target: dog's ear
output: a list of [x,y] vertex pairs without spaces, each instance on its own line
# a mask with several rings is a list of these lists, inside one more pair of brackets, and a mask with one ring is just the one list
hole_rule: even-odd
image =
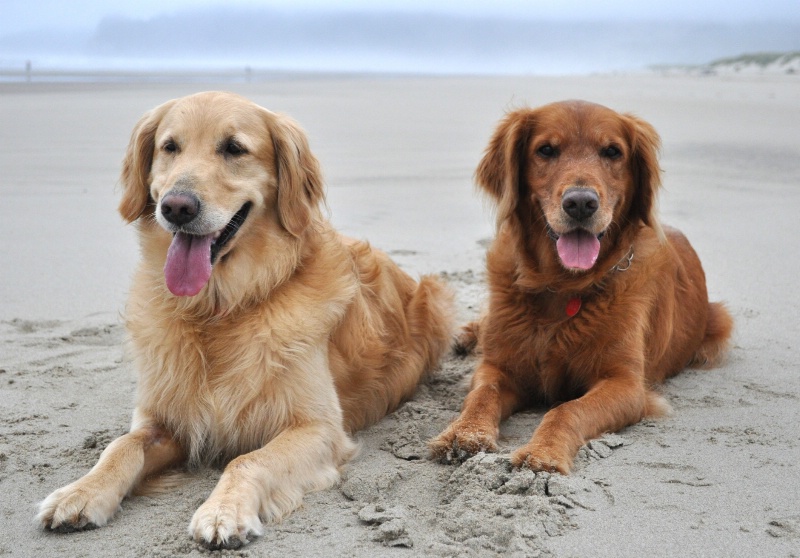
[[534,124],[533,110],[523,109],[508,113],[498,125],[478,166],[475,176],[476,183],[493,198],[497,205],[497,224],[501,223],[513,214],[519,201],[522,180],[524,180],[525,165],[527,154],[527,146]]
[[121,174],[122,196],[118,209],[122,217],[129,223],[138,219],[144,212],[151,201],[149,194],[151,168],[155,146],[155,133],[163,116],[175,101],[169,101],[145,113],[135,126],[130,139],[123,162]]
[[654,229],[660,238],[664,238],[658,217],[657,208],[657,197],[661,182],[661,170],[659,166],[658,158],[661,142],[659,135],[651,124],[633,115],[627,114],[630,126],[631,168],[635,191],[631,204],[631,217]]
[[267,122],[271,134],[274,149],[277,173],[277,200],[279,217],[284,228],[295,237],[299,237],[311,221],[313,213],[324,199],[324,186],[319,162],[311,152],[306,135],[296,122],[286,116],[268,113]]

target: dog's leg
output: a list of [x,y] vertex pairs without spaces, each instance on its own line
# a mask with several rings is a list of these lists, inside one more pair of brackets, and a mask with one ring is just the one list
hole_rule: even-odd
[[145,477],[178,463],[184,459],[183,448],[162,428],[150,425],[136,428],[112,442],[103,452],[97,464],[82,478],[50,494],[39,506],[38,520],[45,529],[61,532],[67,532],[104,526],[115,513],[124,497]]
[[511,414],[519,404],[519,396],[509,383],[504,373],[497,367],[484,361],[477,368],[473,376],[470,392],[465,399],[460,416],[441,434],[429,443],[429,447],[434,457],[447,462],[461,461],[481,451],[496,451],[500,422]]
[[328,424],[310,424],[286,429],[262,448],[236,458],[229,463],[208,499],[194,514],[189,529],[193,538],[211,548],[237,548],[263,533],[262,521],[279,520],[299,506],[305,493],[330,487],[339,479],[338,467],[353,455],[355,447],[341,427]]
[[614,432],[625,426],[639,422],[648,411],[648,401],[659,397],[649,398],[640,376],[632,374],[628,376],[612,377],[600,381],[581,397],[564,403],[547,412],[530,441],[512,454],[512,465],[519,467],[525,466],[537,471],[547,471],[568,474],[578,449],[587,441],[606,432]]

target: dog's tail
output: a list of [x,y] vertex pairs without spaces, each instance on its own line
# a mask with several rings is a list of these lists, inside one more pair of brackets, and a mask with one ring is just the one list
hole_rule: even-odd
[[423,364],[423,373],[429,372],[437,366],[444,355],[451,347],[454,341],[455,317],[454,293],[441,279],[433,275],[424,275],[421,279],[406,308],[406,312],[413,349],[417,354]]
[[710,368],[718,364],[725,355],[729,345],[734,323],[733,319],[724,304],[719,302],[711,302],[709,306],[707,325],[703,341],[688,365],[697,368]]
[[455,339],[454,350],[456,354],[463,357],[476,353],[478,351],[480,322],[478,319],[463,326]]

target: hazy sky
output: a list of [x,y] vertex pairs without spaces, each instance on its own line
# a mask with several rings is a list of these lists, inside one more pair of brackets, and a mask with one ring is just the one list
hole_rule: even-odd
[[567,19],[672,19],[734,21],[761,20],[788,20],[800,21],[800,0],[769,0],[753,1],[731,0],[607,0],[601,1],[551,0],[353,0],[334,2],[327,0],[58,0],[0,0],[0,34],[42,29],[92,29],[104,16],[115,15],[144,19],[162,14],[213,6],[259,7],[319,10],[343,9],[372,10],[436,11],[453,13]]

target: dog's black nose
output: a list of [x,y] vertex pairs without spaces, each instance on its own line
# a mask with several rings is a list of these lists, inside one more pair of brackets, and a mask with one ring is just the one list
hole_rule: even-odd
[[562,208],[569,216],[578,221],[584,221],[593,215],[597,210],[599,206],[599,198],[597,194],[594,190],[586,188],[570,188],[565,193],[562,199]]
[[190,222],[196,217],[200,209],[200,203],[198,198],[192,194],[188,193],[173,193],[165,195],[161,202],[161,212],[164,218],[169,222],[175,225],[180,226]]

